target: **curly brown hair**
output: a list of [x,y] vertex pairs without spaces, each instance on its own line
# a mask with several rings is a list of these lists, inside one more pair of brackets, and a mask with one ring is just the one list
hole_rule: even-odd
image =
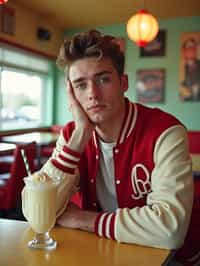
[[120,77],[124,72],[124,64],[125,60],[124,55],[116,41],[115,37],[108,35],[104,35],[100,32],[92,28],[92,30],[74,35],[71,39],[64,41],[60,49],[59,54],[57,60],[57,65],[62,68],[68,68],[74,61],[85,58],[90,57],[96,57],[100,59],[103,57],[110,58]]

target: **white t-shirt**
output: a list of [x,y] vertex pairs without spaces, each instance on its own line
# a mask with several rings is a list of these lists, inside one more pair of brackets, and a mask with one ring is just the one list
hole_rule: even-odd
[[101,207],[103,211],[115,211],[118,207],[117,199],[116,194],[114,178],[114,172],[113,151],[113,147],[117,144],[115,143],[106,143],[100,140],[99,143],[101,153],[100,154],[100,162],[99,169],[96,180],[96,188],[97,196],[100,206]]

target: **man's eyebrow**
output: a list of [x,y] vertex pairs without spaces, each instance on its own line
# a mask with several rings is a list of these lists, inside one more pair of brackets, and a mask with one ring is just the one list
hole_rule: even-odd
[[81,77],[77,79],[70,81],[73,83],[78,83],[87,79],[83,77]]
[[[112,74],[112,71],[100,71],[102,72],[98,72],[94,74],[95,77],[100,76],[106,74]],[[77,79],[70,81],[73,83],[77,83],[87,80],[87,78],[83,77],[81,77]]]
[[96,72],[95,76],[100,76],[106,74],[112,74],[112,71],[102,71],[97,73]]

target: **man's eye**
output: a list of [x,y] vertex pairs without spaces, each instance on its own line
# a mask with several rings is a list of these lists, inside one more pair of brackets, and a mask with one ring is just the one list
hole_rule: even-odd
[[75,87],[80,90],[83,90],[87,88],[87,84],[85,83],[80,83],[75,86]]
[[97,80],[97,82],[99,85],[103,85],[110,82],[110,77],[106,76],[101,76],[103,77],[99,77]]

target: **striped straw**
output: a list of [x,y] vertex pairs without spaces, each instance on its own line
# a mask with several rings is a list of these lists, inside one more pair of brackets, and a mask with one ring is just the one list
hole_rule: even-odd
[[31,173],[28,161],[27,157],[25,153],[24,149],[21,149],[21,153],[24,163],[28,176],[32,175],[31,174]]

